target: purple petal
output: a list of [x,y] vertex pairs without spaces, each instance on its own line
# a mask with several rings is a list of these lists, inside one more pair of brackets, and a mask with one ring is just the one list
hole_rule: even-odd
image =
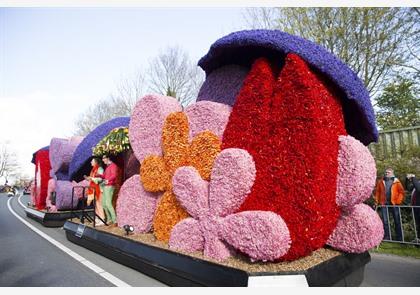
[[192,167],[188,166],[186,167],[181,167],[176,170],[172,180],[173,191],[176,196],[182,207],[186,209],[189,214],[194,217],[197,218],[203,214],[203,213],[208,211],[208,182],[202,179],[200,175],[196,169]]
[[200,228],[199,222],[192,218],[186,218],[176,224],[174,228],[172,229],[169,241],[169,247],[176,250],[180,250],[188,252],[203,251],[204,247],[204,238]]
[[74,185],[72,182],[68,181],[64,181],[58,180],[55,187],[56,193],[56,208],[59,210],[68,210],[72,208],[76,208],[78,201],[83,195],[83,189],[81,188],[74,188],[73,205],[72,204],[72,192]]
[[369,198],[374,187],[376,179],[376,167],[375,162],[367,147],[363,145],[360,141],[350,136],[339,136],[340,146],[338,160],[338,173],[336,199],[337,205],[349,211],[353,205],[361,203],[368,198]]
[[197,101],[203,101],[207,100],[226,104],[232,106],[234,105],[236,97],[240,90],[242,86],[243,82],[249,71],[249,68],[234,64],[230,64],[219,68],[210,73],[206,78],[203,84],[200,89],[198,96]]
[[241,149],[231,148],[222,151],[215,160],[211,175],[209,202],[211,212],[217,216],[225,216],[234,212],[239,208],[249,193],[254,182],[256,173],[255,164],[251,155],[246,151]]
[[117,222],[120,227],[128,224],[134,226],[134,232],[141,233],[145,233],[150,232],[153,222],[153,218],[159,197],[162,193],[152,193],[145,191],[141,183],[139,175],[134,175],[125,181],[119,192],[116,206]]
[[155,155],[162,156],[162,151],[161,141],[162,133],[162,129],[165,119],[170,113],[175,112],[182,111],[182,108],[175,98],[161,95],[146,95],[137,102],[132,113],[129,126],[129,137],[130,143],[136,157],[141,163],[147,155]]
[[378,214],[366,204],[358,204],[349,212],[343,214],[338,221],[337,226],[329,238],[327,244],[339,250],[352,253],[362,253],[380,244],[384,235],[384,231],[382,222]]
[[60,167],[58,166],[62,163],[60,163],[61,155],[63,153],[64,145],[66,145],[68,141],[67,139],[59,138],[52,138],[50,142],[49,153],[50,162],[52,170],[56,173],[58,171]]
[[247,211],[227,216],[223,222],[223,239],[235,248],[248,255],[252,260],[271,261],[275,260],[286,254],[290,247],[291,241],[289,231],[286,224],[281,217],[273,212],[267,211]]

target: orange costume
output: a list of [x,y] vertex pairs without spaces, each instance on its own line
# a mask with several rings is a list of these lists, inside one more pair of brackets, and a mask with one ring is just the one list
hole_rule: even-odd
[[93,166],[89,176],[90,176],[89,189],[88,187],[87,194],[88,198],[87,203],[88,207],[90,205],[94,198],[96,198],[95,205],[95,211],[98,216],[102,219],[105,217],[101,201],[101,197],[102,193],[101,192],[100,182],[102,182],[103,172],[103,168],[97,165],[96,165],[94,166]]
[[[405,195],[404,189],[400,181],[396,178],[395,178],[391,188],[391,204],[387,204],[390,205],[401,205],[404,199],[404,193]],[[382,179],[377,182],[375,194],[375,200],[376,204],[382,205],[386,205],[386,198],[385,183],[383,179]]]

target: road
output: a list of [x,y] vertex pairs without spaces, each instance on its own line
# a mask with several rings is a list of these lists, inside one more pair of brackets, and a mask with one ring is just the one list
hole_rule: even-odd
[[[0,287],[22,287],[26,286],[39,287],[87,287],[91,286],[108,287],[118,285],[123,286],[127,285],[137,287],[165,286],[164,284],[139,272],[124,266],[68,241],[62,228],[46,228],[39,223],[27,217],[22,206],[18,201],[18,197],[8,198],[6,194],[0,194],[0,222],[2,229],[0,236]],[[66,248],[76,253],[84,258],[84,265],[36,233],[14,216],[11,210],[15,212],[28,223],[44,233]],[[27,204],[30,196],[25,195],[21,197],[22,204]],[[11,208],[9,210],[8,201]],[[86,267],[88,264],[91,268]]]
[[[9,198],[4,194],[0,194],[0,223],[2,227],[0,239],[0,287],[13,287],[36,286],[45,287],[49,286],[58,287],[79,287],[96,286],[100,287],[123,286],[145,287],[160,286],[166,285],[137,271],[124,266],[68,241],[62,228],[47,228],[32,219],[27,218],[22,205],[29,201],[29,195],[21,196],[21,204],[18,197]],[[373,260],[365,267],[365,277],[361,287],[420,287],[420,259],[406,258],[391,255],[371,254]],[[39,235],[22,222],[18,217],[22,218],[28,224],[55,241],[55,245]],[[11,212],[17,213],[18,218]],[[58,244],[64,251],[57,247]]]

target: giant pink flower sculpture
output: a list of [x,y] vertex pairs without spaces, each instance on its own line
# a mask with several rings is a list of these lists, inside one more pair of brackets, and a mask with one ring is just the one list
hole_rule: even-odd
[[252,157],[246,150],[231,148],[222,151],[216,158],[211,174],[210,182],[203,180],[197,170],[190,166],[178,168],[173,178],[173,190],[179,202],[188,212],[192,217],[181,221],[172,230],[169,243],[170,248],[189,252],[198,251],[203,251],[204,255],[219,260],[224,260],[230,256],[232,248],[249,255],[252,260],[272,261],[282,256],[288,251],[291,241],[288,229],[282,218],[278,215],[269,211],[247,211],[239,213],[235,213],[248,195],[255,179],[256,169]]
[[[164,148],[162,145],[162,134],[166,118],[172,113],[178,112],[182,112],[182,107],[176,99],[172,97],[153,94],[155,95],[146,95],[137,102],[134,108],[130,119],[129,130],[129,138],[134,154],[141,164],[148,157],[153,155],[161,157],[164,156]],[[122,201],[117,204],[118,216],[125,220],[135,214],[137,214],[133,208],[137,208],[142,211],[136,218],[136,222],[135,231],[141,233],[150,232],[153,227],[152,223],[159,201],[163,194],[161,191],[153,193],[147,191],[138,176],[133,176],[128,183],[123,185],[124,189],[120,192],[121,196],[121,200],[125,200],[126,204],[122,205]],[[190,142],[197,135],[204,131],[211,131],[221,140],[222,135],[230,115],[231,107],[223,104],[207,101],[203,101],[187,107],[184,111],[188,119],[189,135]],[[123,224],[119,220],[118,224]]]

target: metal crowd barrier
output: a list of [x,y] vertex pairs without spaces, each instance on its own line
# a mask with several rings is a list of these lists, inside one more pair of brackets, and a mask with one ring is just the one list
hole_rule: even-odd
[[[420,245],[419,231],[420,215],[420,206],[398,205],[377,205],[375,209],[379,215],[383,223],[384,223],[382,210],[386,209],[385,212],[387,217],[388,223],[387,228],[384,228],[385,234],[383,241],[390,242],[408,244],[416,245]],[[396,229],[396,222],[394,219],[394,215],[391,210],[395,210],[399,214],[394,214],[399,217],[399,223],[402,235],[401,240],[396,239],[397,234]],[[389,239],[387,239],[387,233],[389,233]]]

